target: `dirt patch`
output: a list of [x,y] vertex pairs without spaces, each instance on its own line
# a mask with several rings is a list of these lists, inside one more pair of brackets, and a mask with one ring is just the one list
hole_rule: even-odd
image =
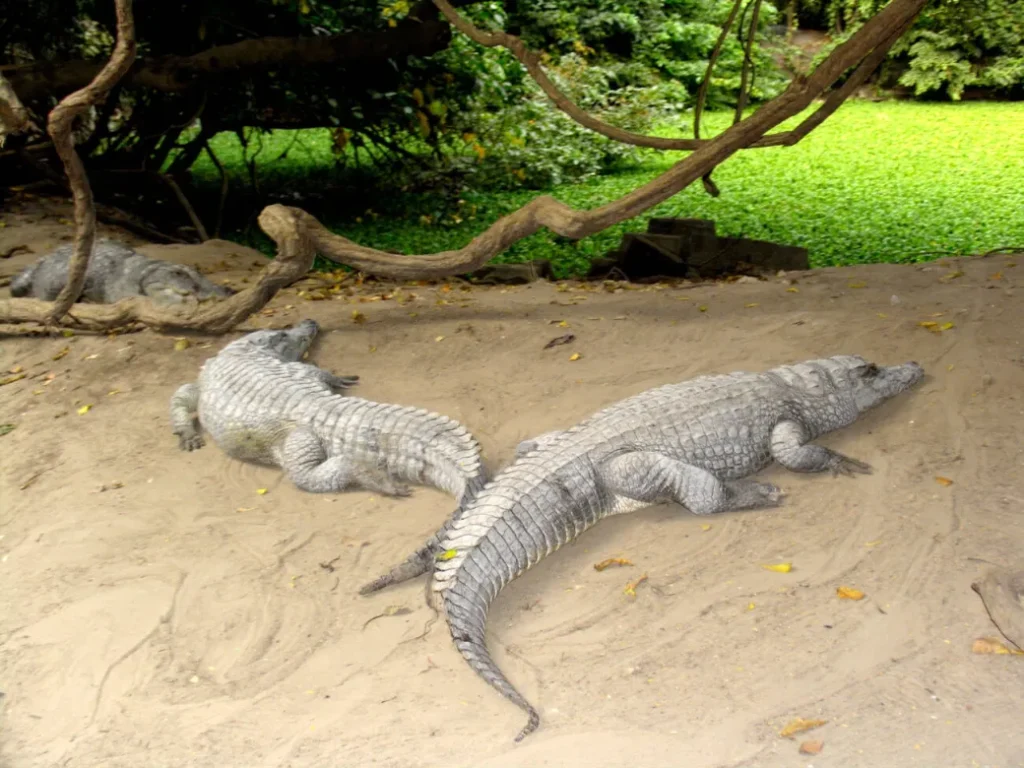
[[[458,655],[441,623],[430,623],[421,580],[363,599],[356,587],[408,553],[452,510],[444,495],[419,488],[409,500],[388,500],[362,492],[319,497],[298,492],[279,472],[232,462],[211,445],[193,454],[180,453],[168,424],[168,399],[227,339],[198,337],[176,352],[174,338],[147,332],[128,336],[6,339],[0,343],[0,370],[22,369],[27,378],[0,387],[0,423],[15,427],[0,439],[0,570],[2,574],[0,763],[9,766],[475,766],[848,766],[1018,765],[1024,762],[1024,658],[1010,655],[971,655],[971,643],[995,632],[972,585],[991,563],[1014,568],[1024,547],[1024,490],[1022,486],[1024,258],[998,256],[914,266],[868,266],[728,285],[607,291],[541,284],[519,288],[407,287],[387,300],[368,287],[310,302],[290,288],[243,329],[284,325],[312,316],[326,328],[313,358],[333,371],[360,373],[362,396],[435,409],[462,421],[479,436],[492,466],[508,461],[518,440],[574,423],[600,407],[647,388],[709,372],[762,368],[821,355],[853,352],[884,363],[917,359],[930,375],[921,387],[824,442],[875,466],[875,474],[855,480],[765,472],[789,493],[778,510],[724,514],[705,521],[667,505],[604,522],[506,588],[490,612],[490,643],[510,678],[542,712],[542,728],[520,745],[512,745],[523,715],[475,676]],[[0,262],[6,275],[71,234],[57,219],[17,223],[7,216],[0,251],[24,241],[38,251]],[[777,732],[796,717],[828,721],[807,736],[825,745],[814,759],[797,754],[803,738],[783,739]],[[213,275],[240,286],[259,258],[237,246],[217,244],[229,268]],[[201,248],[147,246],[146,254],[214,266]],[[597,572],[592,564],[614,556],[636,564]],[[863,600],[839,600],[840,585],[864,591]],[[793,562],[790,573],[766,572],[763,563]],[[648,578],[630,598],[623,588],[646,572]],[[545,343],[569,332],[574,341],[544,350]],[[954,325],[932,332],[920,322]]]

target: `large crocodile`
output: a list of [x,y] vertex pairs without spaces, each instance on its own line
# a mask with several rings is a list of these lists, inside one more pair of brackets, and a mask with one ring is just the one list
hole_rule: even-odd
[[[189,266],[148,258],[124,245],[108,239],[102,239],[95,242],[87,268],[86,278],[82,293],[76,300],[97,303],[114,303],[126,298],[145,296],[159,304],[174,305],[186,302],[225,298],[236,293],[230,288],[214,283]],[[38,260],[13,278],[9,287],[13,297],[30,297],[53,301],[66,283],[73,244],[65,244]]]
[[539,725],[538,712],[509,682],[492,659],[484,641],[487,608],[506,584],[605,517],[672,500],[698,515],[779,505],[783,494],[777,487],[747,478],[774,461],[795,472],[870,473],[870,466],[809,441],[854,422],[862,413],[916,384],[925,374],[916,362],[881,368],[857,356],[837,356],[774,368],[765,372],[705,376],[656,388],[614,404],[568,430],[548,433],[520,446],[518,457],[447,523],[437,544],[431,587],[445,614],[455,644],[470,666],[497,690],[529,714],[517,742]]
[[305,320],[288,329],[256,331],[226,345],[218,354],[204,363],[197,383],[182,385],[171,400],[171,421],[181,449],[191,451],[204,445],[199,424],[229,456],[242,460],[282,468],[298,488],[312,492],[336,492],[354,486],[392,496],[409,495],[407,483],[424,484],[452,494],[462,505],[486,482],[478,443],[464,427],[452,419],[426,410],[341,395],[358,381],[356,376],[339,376],[302,360],[320,330],[313,320]]

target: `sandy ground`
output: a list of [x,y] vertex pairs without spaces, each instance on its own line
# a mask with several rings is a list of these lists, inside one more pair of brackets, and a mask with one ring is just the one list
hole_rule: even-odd
[[[179,451],[168,426],[168,399],[226,339],[194,337],[186,350],[159,334],[2,339],[0,370],[23,368],[29,377],[0,387],[0,422],[16,426],[0,440],[0,691],[0,765],[85,767],[540,766],[816,766],[1024,766],[1024,656],[971,654],[974,639],[997,634],[971,584],[989,565],[1020,566],[1024,544],[1024,482],[1021,467],[1024,420],[1024,257],[995,256],[922,265],[833,269],[758,282],[610,292],[544,284],[512,289],[405,287],[416,299],[371,301],[375,290],[310,302],[289,288],[243,329],[286,325],[308,315],[326,327],[313,359],[331,370],[362,375],[360,396],[432,408],[465,422],[479,437],[492,467],[507,461],[519,439],[576,422],[602,406],[656,385],[711,372],[752,369],[837,353],[858,353],[882,363],[917,359],[930,374],[921,387],[822,442],[874,465],[875,474],[855,479],[764,472],[789,493],[781,509],[700,518],[666,505],[604,522],[505,589],[490,612],[490,643],[508,676],[541,711],[542,728],[518,746],[511,742],[524,716],[471,672],[425,604],[422,579],[366,599],[355,588],[412,550],[453,508],[441,493],[419,488],[409,500],[388,500],[362,492],[320,497],[299,492],[278,472],[229,460],[212,445],[190,455]],[[4,214],[0,251],[24,243],[36,250],[0,262],[0,274],[9,275],[71,233],[58,218]],[[147,254],[215,266],[236,286],[261,260],[241,247],[215,242],[202,248],[147,246]],[[795,717],[825,719],[827,724],[790,740],[778,732]],[[596,572],[592,564],[609,557],[628,557],[636,566]],[[797,754],[804,738],[825,742],[817,757]],[[542,350],[549,338],[574,332],[573,344]],[[840,585],[866,592],[859,602],[836,598]],[[930,333],[920,321],[953,322],[950,330]],[[791,573],[769,572],[764,563],[792,562]],[[647,573],[633,600],[623,588]]]

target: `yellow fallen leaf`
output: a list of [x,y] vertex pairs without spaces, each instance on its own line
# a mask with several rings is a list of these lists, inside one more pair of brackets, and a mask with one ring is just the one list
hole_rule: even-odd
[[759,306],[759,303],[753,302],[754,303],[750,303],[744,304],[745,308],[753,308]]
[[457,550],[453,549],[450,549],[438,554],[435,559],[439,561],[447,561],[453,559],[457,554]]
[[0,379],[0,386],[2,386],[10,384],[25,378],[27,374],[23,373],[20,373],[15,375],[10,376]]
[[106,394],[109,396],[111,396],[119,394],[122,391],[118,389],[113,389]]
[[578,353],[573,353],[569,358],[570,361],[576,361],[580,360],[582,356],[581,354],[577,352]]
[[23,372],[24,368],[20,365],[16,365],[9,369],[9,373],[13,374],[17,374]]
[[755,607],[755,603],[751,602],[746,606],[746,611],[754,610],[756,606]]
[[949,282],[953,280],[963,276],[965,272],[958,270],[956,270],[945,275],[938,279],[942,282]]
[[55,361],[62,359],[65,356],[70,352],[70,348],[66,346],[62,349],[55,355],[51,359]]
[[1001,272],[997,272],[989,276],[990,281],[991,280],[999,280],[1003,279],[1003,276]]
[[635,598],[636,596],[636,588],[646,581],[648,580],[648,575],[645,574],[636,580],[627,584],[624,590],[624,593],[629,596]]
[[762,567],[773,572],[788,573],[792,570],[792,564],[786,561],[785,563],[762,565]]
[[568,323],[563,320],[557,323],[558,327],[568,327]]
[[267,488],[260,488],[256,491],[258,495],[263,495],[267,494],[268,490]]
[[440,342],[444,340],[445,336],[444,335],[440,335],[435,338],[435,342]]
[[951,329],[955,327],[953,322],[946,322],[939,326],[939,331],[946,331]]
[[816,755],[822,751],[824,745],[822,741],[818,740],[808,740],[800,744],[799,751],[801,754]]
[[947,367],[947,371],[950,372],[954,369],[954,364],[949,364]]
[[630,560],[623,558],[609,558],[593,565],[594,569],[599,572],[604,570],[609,567],[613,566],[630,566],[634,565]]
[[865,542],[864,546],[869,547],[873,547],[879,545],[881,542],[881,540],[875,540],[873,541]]
[[61,331],[61,335],[66,338],[74,337],[75,333],[75,332],[69,329],[65,329]]
[[885,313],[878,312],[880,313],[877,313],[877,316],[882,319],[887,319],[888,315]]
[[698,308],[699,311],[703,313],[703,312],[707,312],[708,308],[706,305],[700,305]]
[[985,637],[974,640],[971,651],[976,654],[1022,655],[1024,655],[1024,651],[1016,649],[1012,649],[1008,647],[997,638]]
[[862,282],[852,282],[848,284],[848,288],[855,289],[861,289],[866,287],[866,283]]
[[357,324],[364,324],[366,319],[364,314],[357,310],[353,310],[351,316],[352,321]]
[[953,484],[954,481],[948,478],[941,476],[936,476],[935,479],[940,485],[947,487]]
[[377,351],[377,347],[372,345],[369,348],[369,352],[372,353]]
[[790,738],[796,734],[819,727],[827,723],[827,721],[818,719],[806,720],[801,718],[797,718],[788,724],[780,731],[779,735],[786,738]]
[[793,286],[786,288],[787,292],[794,293],[799,293],[799,289]]
[[85,404],[77,409],[78,415],[84,415],[90,411],[93,405],[90,404]]
[[919,321],[918,326],[929,329],[936,328],[938,325],[938,323],[934,321]]
[[849,587],[841,586],[836,590],[837,596],[841,599],[848,599],[858,601],[866,597],[862,591]]
[[706,532],[707,531],[711,529],[711,524],[702,524],[701,526],[701,530]]
[[175,342],[173,347],[175,351],[182,351],[190,347],[190,341],[185,338],[178,338]]
[[254,510],[256,508],[252,508],[240,507],[236,509],[236,512],[241,513],[249,512]]

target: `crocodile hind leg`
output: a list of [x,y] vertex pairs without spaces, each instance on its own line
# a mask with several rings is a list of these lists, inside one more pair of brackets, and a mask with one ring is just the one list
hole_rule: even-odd
[[199,398],[199,389],[197,384],[191,383],[180,386],[172,396],[170,410],[173,433],[179,437],[179,446],[182,450],[191,451],[204,446],[204,440],[200,433],[196,416]]
[[808,434],[803,425],[795,421],[783,421],[776,425],[771,434],[770,450],[773,458],[784,467],[795,472],[819,472],[828,471],[834,476],[841,474],[851,476],[856,473],[869,474],[873,471],[869,465],[833,451],[825,447],[808,443]]
[[392,480],[384,469],[379,467],[368,467],[343,456],[328,456],[320,439],[309,429],[298,427],[290,432],[279,452],[278,461],[295,485],[302,490],[315,493],[339,492],[349,487],[359,487],[390,496],[407,496],[411,493],[408,487]]
[[648,504],[654,504],[671,500],[683,505],[694,514],[703,515],[727,511],[778,506],[782,498],[782,492],[776,486],[751,480],[722,480],[706,470],[655,452],[633,452],[614,457],[599,467],[599,476],[607,489],[617,495]]

